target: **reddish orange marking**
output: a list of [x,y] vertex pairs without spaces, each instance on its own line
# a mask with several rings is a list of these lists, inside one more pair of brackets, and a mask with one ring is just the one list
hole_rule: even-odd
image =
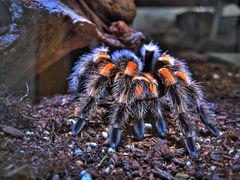
[[100,74],[105,76],[109,76],[112,70],[115,66],[115,64],[111,63],[106,64],[102,69],[101,68]]
[[139,96],[143,93],[143,88],[139,85],[137,83],[135,90],[136,95]]
[[96,63],[97,63],[101,60],[105,59],[109,59],[111,57],[107,54],[103,53],[100,53],[94,57],[93,61]]
[[124,72],[124,74],[126,74],[132,76],[134,76],[132,75],[136,72],[137,68],[137,64],[135,62],[131,61],[129,62],[128,62],[127,66]]
[[147,82],[150,83],[149,79],[145,78],[147,77],[139,76],[134,76],[133,81],[136,80],[142,80]]
[[188,84],[190,83],[190,81],[188,77],[184,72],[178,71],[176,73],[177,76]]
[[157,89],[157,85],[155,84],[150,84],[150,91],[152,95],[156,97],[158,94]]
[[162,75],[164,76],[165,80],[165,85],[168,86],[169,86],[176,83],[177,82],[175,78],[173,76],[171,72],[166,68],[160,68],[158,72]]

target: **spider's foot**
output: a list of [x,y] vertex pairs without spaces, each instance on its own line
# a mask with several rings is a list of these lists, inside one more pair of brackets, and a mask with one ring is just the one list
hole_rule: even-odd
[[207,124],[209,125],[206,125],[207,129],[211,132],[211,135],[215,137],[219,137],[220,135],[220,133],[218,129],[211,124]]
[[78,119],[78,120],[74,125],[72,129],[72,135],[75,136],[79,134],[82,130],[86,124],[85,120],[81,118]]
[[121,133],[120,128],[116,128],[112,127],[109,134],[109,142],[111,147],[114,148],[115,148],[119,145],[121,137]]
[[185,137],[185,144],[188,151],[190,155],[194,158],[198,157],[197,156],[197,151],[196,147],[195,142],[193,139],[193,137]]
[[166,135],[167,130],[166,127],[166,121],[162,118],[161,118],[157,120],[155,124],[155,126],[157,130],[158,134],[159,132],[160,137],[165,137]]
[[140,139],[142,139],[144,136],[144,131],[145,133],[144,127],[145,125],[143,120],[140,121],[136,124],[134,125],[134,129],[136,136]]

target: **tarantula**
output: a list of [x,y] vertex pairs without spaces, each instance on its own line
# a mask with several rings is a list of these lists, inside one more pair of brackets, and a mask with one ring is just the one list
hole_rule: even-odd
[[158,45],[153,43],[143,45],[140,51],[141,59],[131,51],[127,50],[120,50],[114,51],[110,56],[108,48],[103,46],[95,49],[92,52],[82,56],[75,66],[72,73],[69,78],[69,87],[72,92],[76,93],[80,92],[85,95],[85,101],[81,108],[80,115],[77,122],[73,127],[72,132],[73,136],[79,134],[87,123],[87,119],[91,110],[96,106],[101,99],[111,96],[113,101],[108,109],[108,117],[110,121],[109,140],[110,146],[114,148],[119,145],[121,137],[121,128],[127,122],[131,122],[134,126],[135,135],[139,138],[143,138],[144,134],[144,122],[147,120],[151,122],[161,137],[166,136],[167,131],[166,122],[162,114],[161,98],[166,95],[169,99],[171,104],[170,109],[174,115],[174,119],[178,122],[184,138],[186,147],[192,157],[197,157],[197,152],[194,139],[194,133],[188,121],[188,114],[191,107],[196,107],[196,111],[199,117],[213,136],[219,136],[219,132],[210,122],[211,112],[209,109],[202,90],[198,83],[193,79],[184,61],[179,60],[166,53],[162,53]]

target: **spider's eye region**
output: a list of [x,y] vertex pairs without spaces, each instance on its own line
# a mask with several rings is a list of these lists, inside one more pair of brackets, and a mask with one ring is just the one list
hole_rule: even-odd
[[173,66],[174,64],[174,58],[164,53],[163,55],[158,58],[158,62],[159,61],[169,64]]

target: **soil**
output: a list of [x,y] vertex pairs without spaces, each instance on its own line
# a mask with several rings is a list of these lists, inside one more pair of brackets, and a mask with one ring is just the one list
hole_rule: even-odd
[[190,116],[191,122],[196,132],[196,139],[198,151],[198,156],[195,160],[189,156],[185,149],[182,135],[179,130],[170,113],[165,113],[168,123],[168,136],[164,139],[160,139],[148,126],[143,140],[139,140],[131,133],[131,129],[124,134],[120,145],[116,150],[109,148],[107,137],[108,126],[106,121],[102,120],[104,109],[99,107],[95,113],[88,126],[80,136],[72,137],[71,132],[71,125],[75,120],[81,98],[75,100],[69,95],[59,95],[52,97],[43,99],[37,104],[30,108],[31,114],[25,115],[29,120],[31,127],[23,129],[5,125],[0,125],[0,179],[68,179],[68,180],[81,178],[85,180],[92,178],[105,179],[133,179],[157,179],[238,179],[240,175],[240,80],[240,72],[232,66],[216,62],[198,61],[189,61],[189,66],[195,77],[205,87],[207,96],[210,103],[211,109],[215,111],[213,122],[219,129],[222,134],[219,138],[211,137],[204,126],[192,112]]

